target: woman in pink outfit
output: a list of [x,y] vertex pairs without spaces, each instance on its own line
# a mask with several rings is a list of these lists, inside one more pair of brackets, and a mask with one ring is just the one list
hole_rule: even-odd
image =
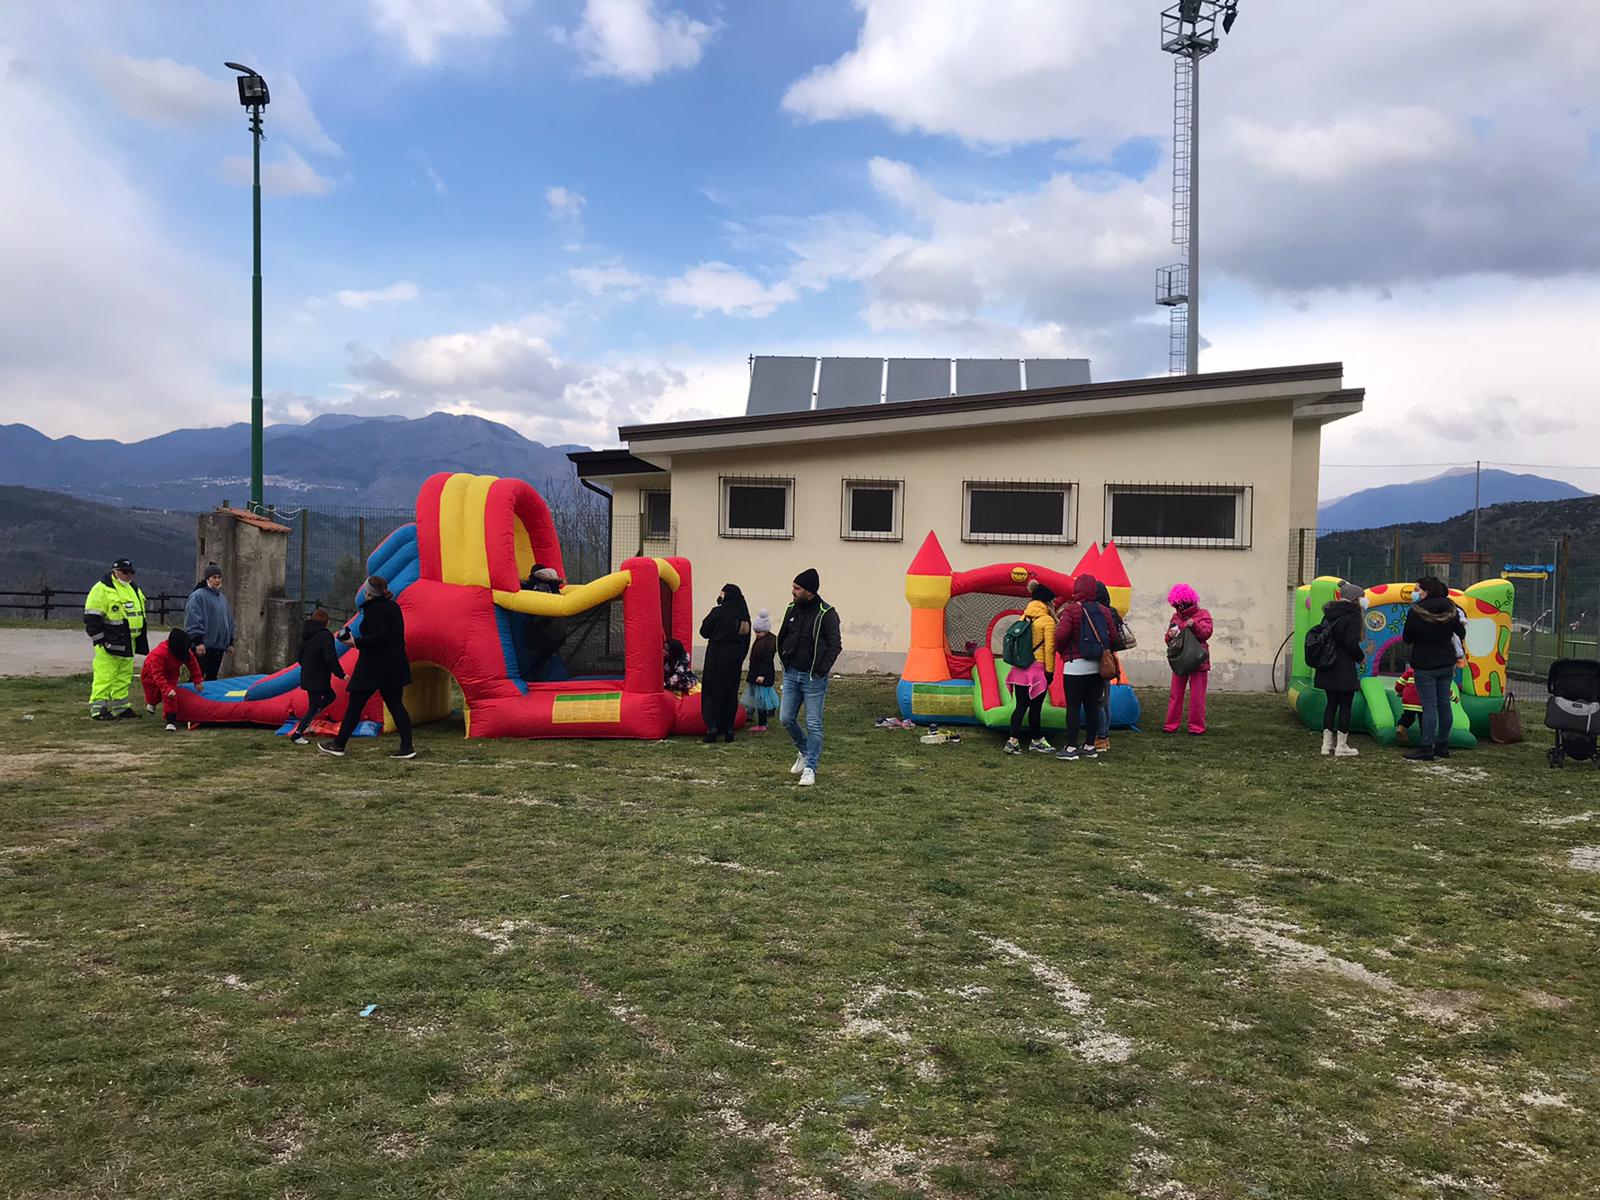
[[1186,675],[1173,674],[1164,728],[1167,733],[1176,733],[1182,721],[1186,686],[1189,694],[1188,733],[1202,735],[1206,729],[1206,699],[1210,667],[1209,641],[1213,632],[1213,619],[1210,613],[1199,605],[1199,597],[1191,586],[1179,582],[1170,589],[1168,599],[1174,610],[1166,635],[1166,641],[1169,645],[1177,639],[1185,628],[1190,629],[1205,649],[1205,655],[1199,666]]

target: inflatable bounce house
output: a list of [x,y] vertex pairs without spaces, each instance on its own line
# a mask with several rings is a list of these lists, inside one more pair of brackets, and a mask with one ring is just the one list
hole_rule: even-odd
[[[1036,577],[1059,596],[1070,596],[1076,575],[1088,572],[1107,586],[1113,608],[1126,617],[1132,589],[1114,542],[1102,551],[1093,544],[1072,574],[1026,562],[1006,562],[959,572],[953,570],[935,534],[931,531],[908,569],[904,591],[911,608],[911,644],[897,690],[901,717],[923,724],[978,724],[994,728],[1008,728],[1015,698],[1003,682],[1009,667],[996,655],[1007,626],[1019,618],[1028,600],[1026,581]],[[1111,718],[1114,728],[1135,728],[1139,717],[1138,699],[1124,677],[1111,686]],[[1065,727],[1063,677],[1057,671],[1043,710],[1045,728],[1060,730]]]
[[[468,737],[645,738],[704,732],[698,694],[685,697],[664,689],[663,647],[669,637],[689,645],[694,629],[689,563],[679,558],[632,557],[611,575],[553,593],[520,590],[534,562],[563,571],[561,550],[549,509],[534,488],[519,480],[443,472],[428,479],[419,492],[415,523],[398,528],[369,555],[367,571],[385,578],[404,615],[413,682],[406,691],[406,706],[416,724],[447,717],[452,710],[452,678],[464,697]],[[190,722],[281,725],[305,710],[297,665],[274,674],[209,681],[201,689],[179,688],[179,716]],[[536,616],[565,618],[570,634],[541,681],[527,679],[526,621]],[[345,681],[333,680],[337,699],[322,718],[335,723],[343,716]],[[339,642],[341,661],[348,675],[360,651]],[[380,699],[363,715],[393,728]],[[359,633],[359,612],[347,626]],[[588,663],[597,671],[577,674]]]
[[[1490,580],[1448,593],[1464,615],[1467,632],[1464,647],[1467,665],[1452,689],[1453,722],[1450,746],[1468,749],[1489,732],[1489,718],[1505,706],[1508,655],[1512,633],[1513,584],[1506,580]],[[1397,722],[1403,710],[1395,682],[1407,667],[1408,654],[1402,635],[1406,616],[1416,596],[1414,583],[1374,585],[1362,595],[1365,658],[1352,715],[1352,731],[1364,730],[1382,745],[1395,744]],[[1333,577],[1320,577],[1296,590],[1294,606],[1293,661],[1288,695],[1290,706],[1310,728],[1321,729],[1326,695],[1313,684],[1314,671],[1306,664],[1304,650],[1305,634],[1322,620],[1322,606],[1335,597],[1343,581]]]

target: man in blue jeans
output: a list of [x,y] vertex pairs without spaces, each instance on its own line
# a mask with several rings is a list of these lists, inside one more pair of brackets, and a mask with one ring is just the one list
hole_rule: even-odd
[[[830,673],[841,651],[840,626],[837,611],[819,597],[820,578],[816,569],[808,568],[795,577],[792,590],[793,600],[785,612],[778,637],[778,652],[784,668],[780,720],[799,752],[789,773],[799,776],[799,786],[813,786],[823,745],[823,709]],[[803,731],[797,718],[803,702],[806,712],[806,726]]]
[[1425,576],[1415,586],[1413,607],[1408,613],[1402,636],[1410,651],[1410,659],[1422,709],[1420,724],[1420,746],[1403,756],[1409,761],[1426,761],[1449,757],[1448,741],[1453,725],[1451,693],[1455,670],[1457,640],[1466,638],[1465,624],[1461,611],[1450,597],[1447,584],[1439,577]]

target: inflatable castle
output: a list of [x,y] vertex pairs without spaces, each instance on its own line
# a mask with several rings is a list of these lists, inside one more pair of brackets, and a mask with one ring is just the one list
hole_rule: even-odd
[[[1451,589],[1449,594],[1464,616],[1467,633],[1464,643],[1466,664],[1452,688],[1451,747],[1469,748],[1488,735],[1490,717],[1503,710],[1506,700],[1508,659],[1512,633],[1513,584],[1499,578],[1474,584],[1463,591]],[[1407,665],[1408,654],[1402,636],[1406,616],[1415,599],[1415,583],[1373,585],[1362,594],[1364,660],[1352,714],[1352,730],[1363,730],[1383,745],[1394,745],[1402,704],[1394,684]],[[1305,635],[1322,620],[1322,606],[1335,597],[1344,581],[1334,577],[1321,577],[1297,589],[1294,602],[1293,656],[1288,696],[1290,706],[1310,728],[1321,729],[1327,696],[1313,684],[1314,670],[1305,662]]]
[[[1011,689],[1004,686],[1003,673],[1008,669],[995,652],[1007,626],[1019,618],[1029,598],[1026,587],[1029,578],[1039,579],[1058,596],[1070,596],[1076,576],[1087,572],[1107,586],[1113,609],[1126,618],[1132,588],[1114,543],[1108,543],[1104,550],[1093,544],[1071,574],[1028,562],[1004,562],[964,571],[954,571],[935,534],[931,531],[908,569],[904,590],[911,609],[911,643],[897,691],[901,717],[923,724],[977,724],[995,728],[1008,728],[1015,701]],[[1119,729],[1137,726],[1139,703],[1125,676],[1110,687],[1111,724]],[[1045,728],[1060,730],[1066,725],[1062,672],[1056,672],[1043,711]]]
[[[413,681],[406,691],[405,706],[417,724],[443,718],[453,711],[452,679],[463,697],[468,737],[646,738],[704,733],[698,694],[685,697],[664,689],[663,648],[668,637],[689,645],[694,631],[690,564],[682,558],[630,557],[617,571],[588,583],[565,586],[558,594],[520,589],[535,562],[563,571],[561,550],[549,508],[535,489],[521,480],[441,472],[422,484],[414,522],[397,529],[369,555],[366,571],[384,577],[404,616]],[[189,722],[282,725],[305,710],[298,665],[272,674],[218,680],[179,689],[179,717]],[[525,622],[536,616],[567,618],[608,643],[620,632],[622,669],[594,676],[573,676],[558,662],[555,679],[529,680]],[[345,712],[345,680],[333,680],[337,699],[318,722],[337,722]],[[393,728],[381,701],[375,698],[364,717]],[[348,675],[360,651],[340,642],[341,662]],[[346,627],[359,634],[359,612]]]

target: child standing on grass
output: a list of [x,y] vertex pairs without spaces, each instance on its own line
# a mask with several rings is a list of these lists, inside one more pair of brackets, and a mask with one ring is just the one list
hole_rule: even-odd
[[290,740],[296,745],[309,745],[306,734],[316,717],[335,700],[331,684],[332,677],[347,678],[340,662],[334,637],[328,628],[330,614],[319,608],[312,613],[303,626],[298,661],[301,673],[301,689],[307,693],[307,710],[290,735]]
[[190,636],[183,629],[172,629],[165,642],[160,644],[145,658],[140,675],[146,702],[146,713],[153,713],[157,703],[161,704],[167,731],[177,731],[176,692],[183,668],[189,670],[191,683],[197,687],[204,683],[203,667],[193,650]]
[[752,732],[767,732],[767,717],[778,710],[778,695],[774,687],[777,640],[771,629],[770,610],[760,609],[752,624],[755,635],[751,645],[743,704],[750,716]]
[[665,641],[663,665],[665,689],[681,696],[688,696],[698,684],[697,678],[691,667],[689,654],[680,640],[673,638]]

